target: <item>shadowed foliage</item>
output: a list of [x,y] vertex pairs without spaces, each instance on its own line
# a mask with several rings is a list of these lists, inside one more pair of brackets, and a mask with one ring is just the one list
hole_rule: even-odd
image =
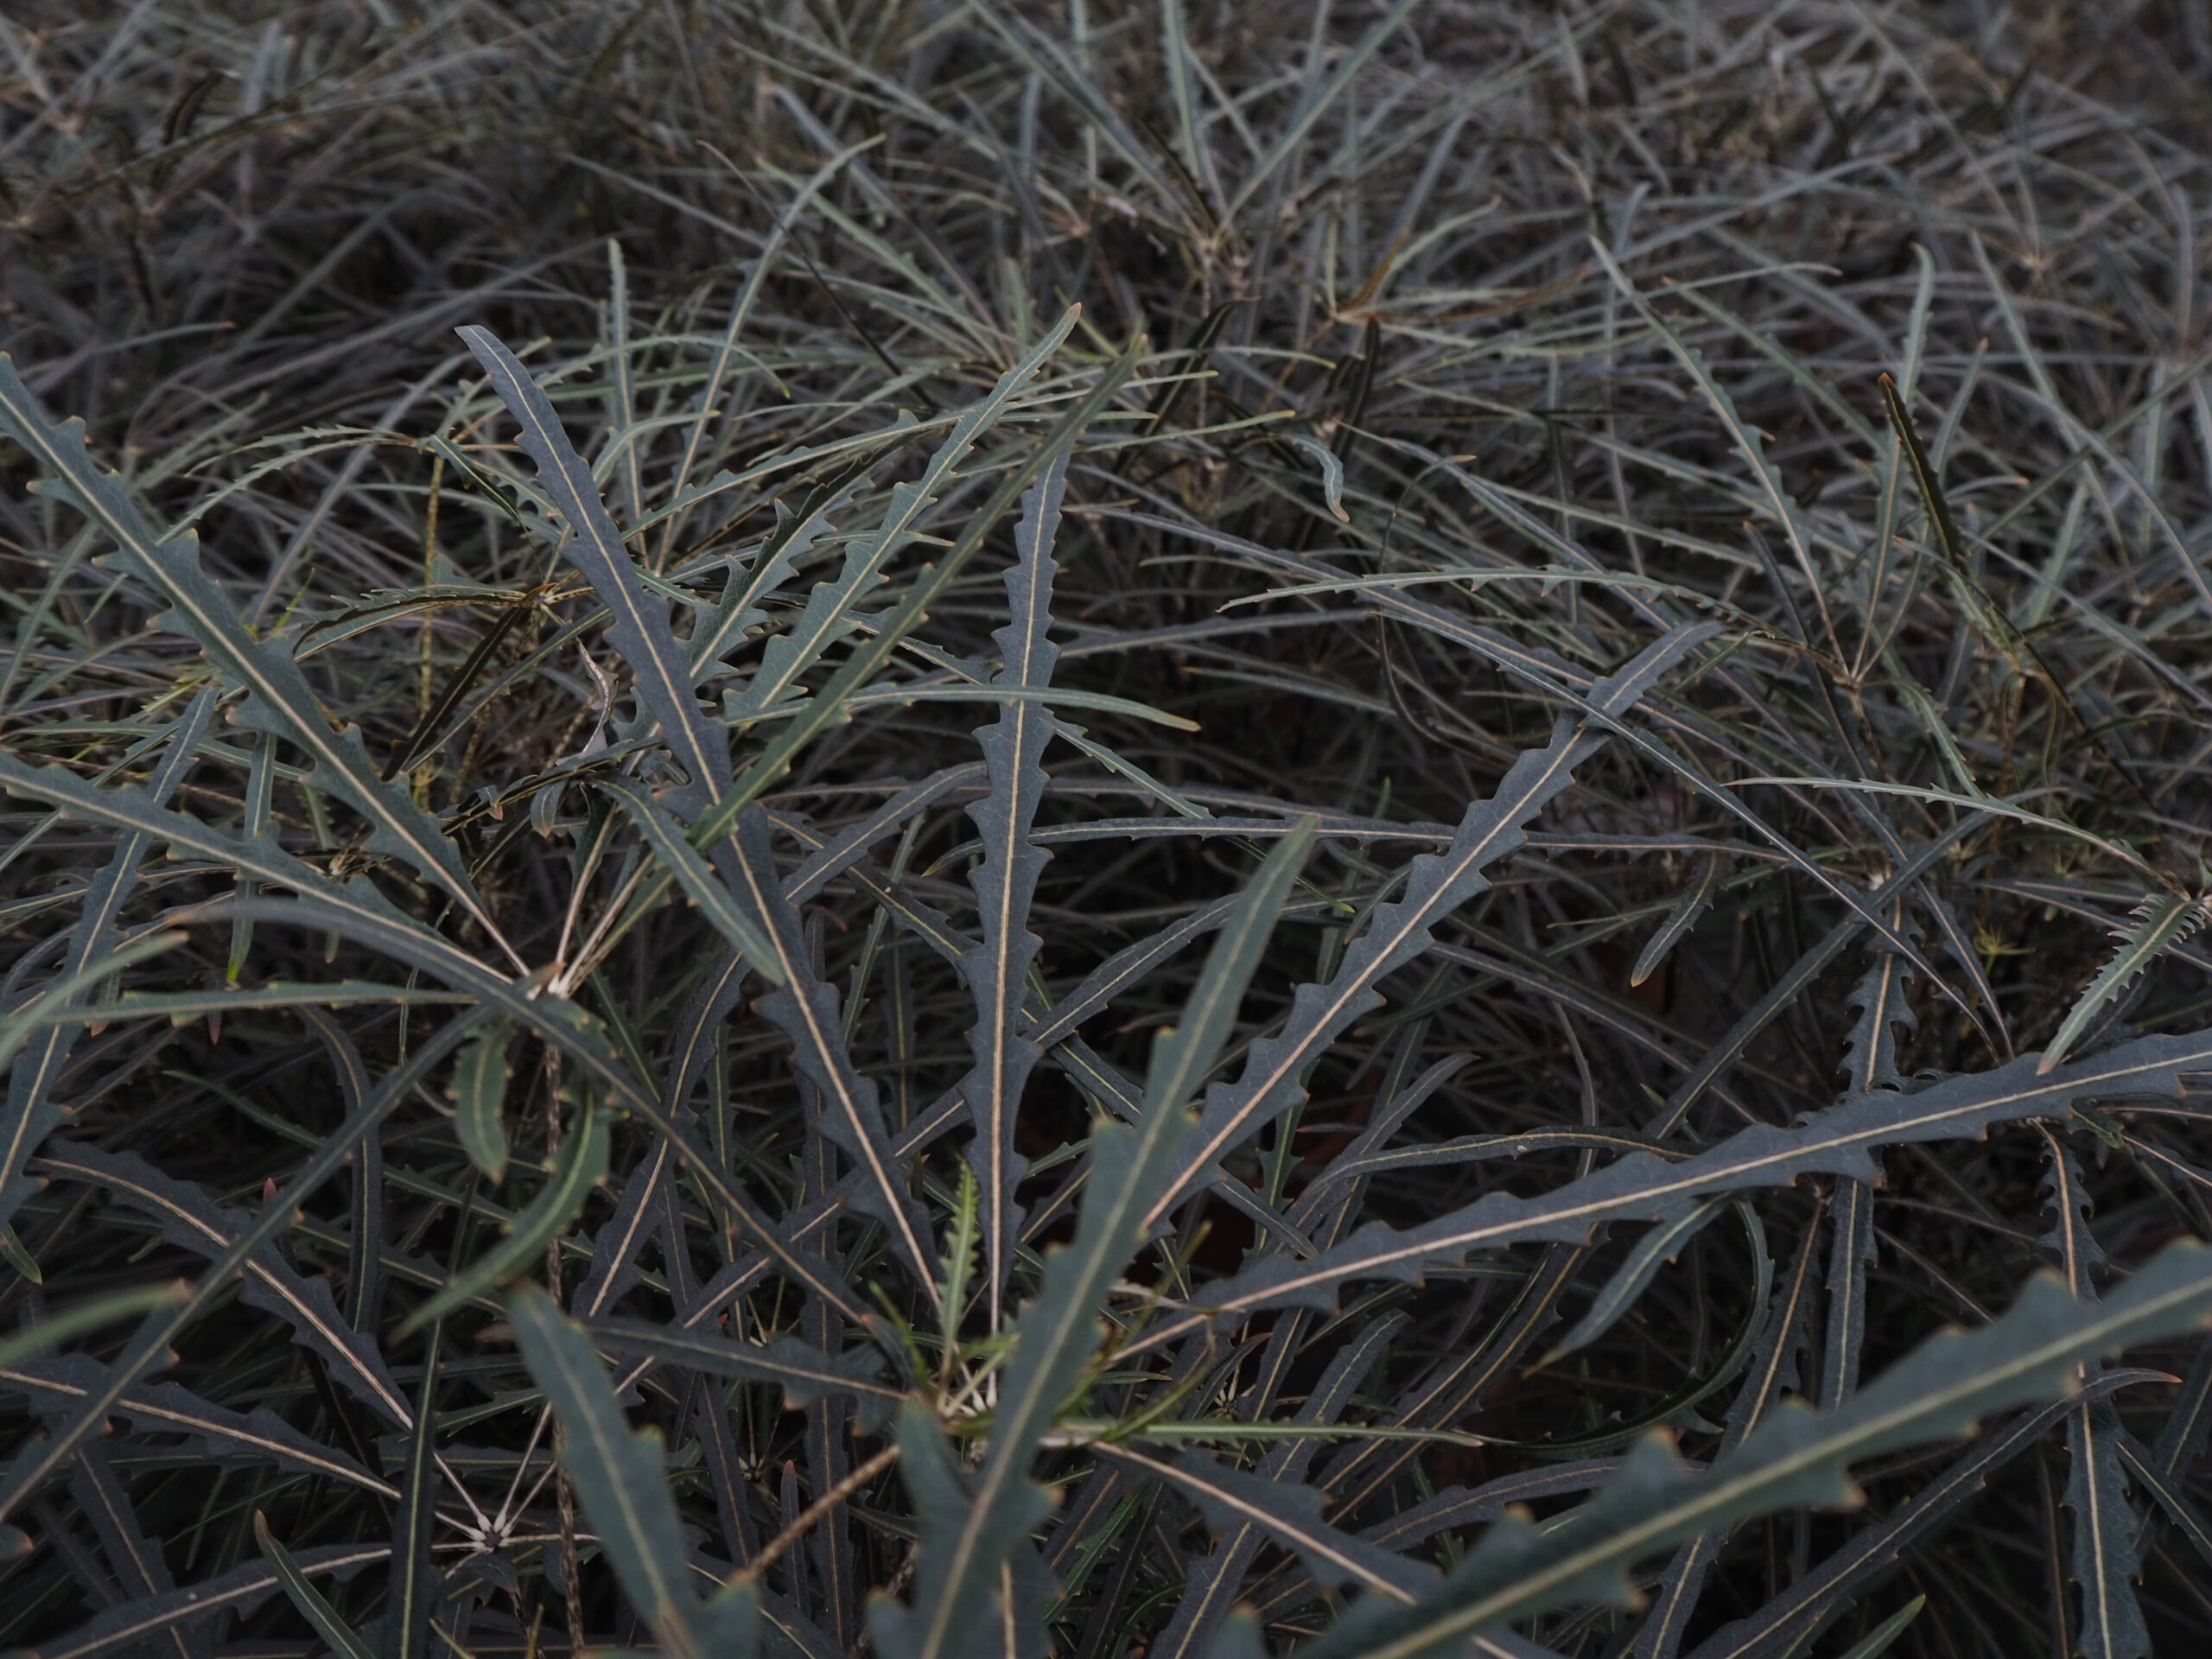
[[39,1659],[523,1659],[592,1649],[907,1659],[1560,1655],[1586,1659],[2188,1653],[2212,1640],[2212,22],[2185,0],[2083,8],[1728,0],[313,0],[304,4],[22,3],[0,26],[0,1649]]

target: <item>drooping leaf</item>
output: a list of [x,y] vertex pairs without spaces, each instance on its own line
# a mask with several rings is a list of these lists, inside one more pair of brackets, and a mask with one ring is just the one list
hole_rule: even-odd
[[456,1062],[449,1090],[455,1105],[454,1127],[464,1150],[488,1181],[497,1184],[505,1175],[510,1147],[502,1116],[505,1090],[510,1073],[508,1054],[512,1031],[505,1021],[494,1020],[480,1025]]
[[545,1247],[574,1223],[592,1188],[606,1177],[608,1153],[608,1132],[604,1111],[588,1099],[578,1122],[563,1141],[558,1162],[538,1196],[511,1221],[507,1238],[474,1260],[436,1294],[416,1306],[400,1324],[396,1334],[402,1337],[423,1328],[517,1275],[542,1264]]

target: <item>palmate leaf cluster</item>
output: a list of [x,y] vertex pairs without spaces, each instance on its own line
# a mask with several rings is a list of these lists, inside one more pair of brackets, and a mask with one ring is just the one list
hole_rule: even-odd
[[2212,1000],[2203,992],[2212,490],[2205,30],[2185,6],[2090,22],[1800,4],[1324,3],[1296,19],[1244,3],[431,5],[41,8],[0,21],[0,548],[15,633],[1,679],[1,1116],[0,1643],[26,1656],[877,1655],[1751,1656],[2187,1651],[2212,1635],[2203,1451],[2212,1420]]

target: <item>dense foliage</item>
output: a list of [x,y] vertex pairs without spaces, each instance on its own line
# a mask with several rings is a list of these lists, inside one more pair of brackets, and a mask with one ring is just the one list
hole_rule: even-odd
[[2211,1640],[2212,1213],[2212,23],[2190,0],[2065,10],[1717,0],[1336,0],[1293,10],[1232,0],[21,1],[0,19],[0,563],[14,640],[0,671],[3,938],[0,1643],[44,1659],[486,1656],[647,1648],[679,1654],[1844,1656],[2187,1653]]

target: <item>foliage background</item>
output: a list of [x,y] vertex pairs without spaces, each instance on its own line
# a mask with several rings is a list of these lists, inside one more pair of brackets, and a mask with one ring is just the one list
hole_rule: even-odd
[[[23,1],[0,18],[0,335],[30,394],[68,416],[154,524],[188,521],[223,599],[380,765],[414,733],[405,798],[442,825],[523,967],[577,969],[556,985],[779,1224],[842,1178],[807,1075],[755,982],[702,1027],[690,1010],[723,939],[681,901],[637,917],[620,901],[661,866],[605,792],[548,776],[594,741],[651,750],[638,669],[554,556],[559,511],[454,329],[489,328],[543,377],[639,564],[694,639],[779,522],[819,486],[851,492],[753,628],[794,637],[809,588],[896,511],[956,411],[974,404],[1071,304],[1074,329],[955,476],[936,477],[884,585],[836,591],[855,612],[793,687],[820,692],[918,572],[970,529],[989,531],[849,722],[827,721],[763,798],[794,866],[919,779],[795,925],[894,1135],[969,1082],[991,1007],[947,944],[1042,939],[1033,990],[1058,1001],[1117,953],[1244,887],[1301,812],[1320,835],[1226,1040],[1224,1079],[1294,1031],[1294,987],[1341,976],[1348,947],[1573,693],[1686,620],[1721,626],[1342,1028],[1294,1104],[1243,1137],[1225,1192],[1200,1184],[1113,1306],[1126,1333],[1312,1226],[1331,1179],[1357,1195],[1336,1222],[1408,1228],[1582,1178],[1647,1139],[1678,1156],[1805,1115],[2038,1052],[2133,1052],[2141,1033],[2202,1033],[2211,957],[2189,942],[2202,917],[2212,626],[2212,22],[2190,1],[2094,6],[441,3]],[[191,1656],[324,1647],[255,1525],[299,1557],[345,1637],[410,1658],[671,1641],[618,1553],[546,1478],[552,1350],[476,1285],[444,1327],[440,1361],[404,1322],[425,1294],[505,1236],[596,1120],[573,1055],[519,1035],[411,1078],[379,1131],[233,1299],[207,1295],[153,1388],[188,1419],[117,1412],[115,1430],[35,1479],[61,1361],[10,1360],[19,1554],[0,1572],[0,1640],[50,1656],[121,1650],[130,1608]],[[1889,1145],[1878,1190],[1835,1163],[1745,1185],[1644,1247],[1633,1227],[1346,1279],[1338,1313],[1262,1311],[1175,1353],[1091,1376],[1078,1419],[1312,1420],[1340,1437],[1212,1444],[1268,1479],[1324,1494],[1313,1516],[1451,1567],[1510,1496],[1545,1514],[1615,1473],[1637,1431],[1662,1421],[1705,1459],[1775,1399],[1832,1406],[1947,1322],[1986,1325],[2039,1262],[2108,1293],[2169,1241],[2211,1231],[2212,1140],[2190,1102],[2080,1086],[1983,1137]],[[176,1275],[194,1279],[371,1088],[458,1016],[426,975],[296,912],[238,861],[148,854],[124,931],[166,951],[73,988],[93,1021],[22,1023],[6,1325]],[[2188,1652],[2212,1630],[2197,1419],[2212,1370],[2177,1327],[2107,1407],[2012,1420],[1986,1469],[1955,1444],[1901,1449],[1860,1466],[1859,1513],[1795,1500],[1704,1545],[1637,1559],[1651,1611],[1585,1590],[1497,1637],[1567,1654]],[[15,644],[0,673],[10,806],[1,915],[10,1019],[41,1013],[99,874],[130,833],[31,788],[52,764],[119,789],[158,765],[208,677],[206,645],[1,448],[0,550]],[[1030,1160],[1021,1251],[959,1242],[994,1200],[964,1185],[958,1123],[914,1156],[909,1198],[940,1268],[984,1290],[948,1346],[884,1217],[835,1220],[821,1236],[861,1305],[841,1313],[765,1277],[736,1299],[728,1335],[874,1353],[889,1385],[936,1401],[973,1471],[1036,1252],[1071,1236],[1110,1077],[1138,1090],[1204,953],[1163,953],[1017,1090],[1003,1151]],[[868,1586],[925,1604],[925,1498],[844,1403],[789,1410],[776,1375],[657,1370],[625,1402],[664,1433],[683,1551],[728,1573],[783,1534],[800,1540],[755,1573],[776,1639],[810,1651],[906,1640]],[[1036,1470],[1062,1489],[1040,1558],[1061,1586],[1041,1624],[1063,1652],[1203,1650],[1233,1592],[1279,1650],[1328,1627],[1352,1595],[1323,1598],[1283,1536],[1223,1535],[1218,1511],[1077,1446],[1047,1446]],[[1095,388],[1105,410],[1077,435],[1052,577],[1059,719],[1030,844],[1050,851],[995,931],[966,808],[1013,799],[1020,770],[970,735],[990,704],[908,695],[994,671],[1013,525],[977,518],[986,494]],[[335,875],[366,878],[503,979],[517,971],[302,752],[232,720],[234,677],[172,780],[177,812]],[[537,1276],[572,1311],[662,1320],[747,1247],[634,1112],[608,1129],[605,1183],[559,1217]],[[1915,1501],[1985,1484],[1968,1508],[1887,1553],[1866,1547]],[[1898,382],[1952,523],[1916,485],[1878,378]],[[1538,1364],[1610,1283],[1634,1306],[1577,1353]],[[188,1623],[176,1586],[258,1586],[221,1618]],[[81,1369],[129,1357],[128,1319],[68,1338]],[[1355,1183],[1342,1161],[1376,1151],[1393,1101],[1452,1061]],[[433,1398],[443,1485],[411,1484]],[[429,1549],[415,1613],[386,1561]],[[406,1530],[411,1496],[441,1491],[445,1521]]]

